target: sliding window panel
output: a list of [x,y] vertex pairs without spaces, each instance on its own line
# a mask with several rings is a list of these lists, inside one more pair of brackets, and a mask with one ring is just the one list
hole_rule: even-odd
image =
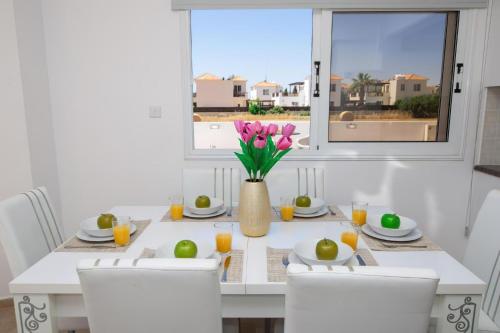
[[426,142],[447,141],[455,51],[457,16],[457,12],[332,12],[332,31],[328,127],[328,142]]
[[288,123],[296,124],[296,129],[292,136],[294,148],[307,150],[311,145],[311,122],[312,78],[313,10],[309,9],[255,9],[251,10],[191,10],[191,58],[193,79],[191,126],[194,151],[214,150],[221,151],[239,149],[238,135],[233,124],[234,120],[243,120],[249,122],[259,121],[264,125],[277,124],[281,130],[282,126]]

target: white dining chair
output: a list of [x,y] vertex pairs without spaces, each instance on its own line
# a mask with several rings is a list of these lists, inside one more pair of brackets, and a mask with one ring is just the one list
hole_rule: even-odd
[[339,332],[348,333],[370,332],[375,333],[423,333],[427,331],[434,298],[439,279],[433,270],[389,267],[355,267],[335,266],[328,268],[324,266],[308,266],[297,264],[289,264],[287,274],[287,289],[285,303],[285,333],[302,333],[306,332],[323,333]]
[[[0,202],[0,241],[4,249],[11,273],[16,277],[60,245],[64,240],[64,235],[46,187],[40,187],[12,197]],[[84,329],[88,328],[87,320],[82,317],[59,318],[57,325],[59,329],[71,331],[77,329]]]
[[499,239],[500,233],[500,190],[493,190],[487,196],[478,214],[468,241],[463,263],[467,267],[480,278],[487,283],[487,287],[483,297],[482,309],[479,316],[478,327],[479,332],[500,332],[500,243]]
[[224,203],[226,207],[229,207],[237,205],[239,201],[239,192],[241,181],[241,170],[238,168],[187,168],[183,170],[183,194],[185,200],[194,201],[196,197],[203,194],[221,199]]
[[324,198],[324,168],[276,168],[271,171],[266,178],[266,182],[268,186],[271,204],[275,206],[279,205],[281,196],[291,196],[308,195],[312,197]]
[[222,333],[221,299],[219,278],[217,272],[218,262],[214,259],[86,259],[79,262],[77,268],[89,321],[90,331],[96,333],[176,332],[191,333],[205,332]]
[[42,187],[15,196],[0,202],[0,240],[2,244],[12,273],[15,277],[60,245],[63,241],[63,235],[55,216],[54,208],[51,203],[46,189]]

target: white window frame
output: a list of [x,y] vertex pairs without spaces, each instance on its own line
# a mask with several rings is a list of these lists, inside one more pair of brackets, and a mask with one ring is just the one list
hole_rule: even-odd
[[[484,48],[484,28],[481,24],[486,16],[486,9],[472,9],[460,10],[458,33],[457,32],[455,63],[465,63],[462,74],[455,73],[453,87],[458,83],[462,89],[462,94],[453,94],[450,116],[448,142],[328,142],[328,122],[323,120],[328,118],[329,108],[331,40],[332,12],[343,10],[327,9],[313,9],[313,15],[311,73],[313,73],[314,61],[321,60],[320,77],[320,98],[311,98],[311,107],[310,150],[295,150],[286,156],[285,160],[315,160],[319,161],[338,160],[464,160],[465,146],[469,117],[467,110],[478,108],[480,101],[481,76],[473,73],[480,73],[482,66],[482,55]],[[192,118],[193,113],[192,104],[193,78],[191,56],[190,11],[180,11],[180,19],[181,83],[182,87],[184,123],[185,160],[234,160],[234,149],[194,149],[194,130]],[[480,50],[480,56],[473,50]]]

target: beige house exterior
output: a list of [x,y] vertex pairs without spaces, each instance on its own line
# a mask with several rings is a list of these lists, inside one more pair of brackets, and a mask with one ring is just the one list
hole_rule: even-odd
[[433,87],[428,87],[427,83],[429,79],[423,76],[415,74],[396,74],[393,78],[389,80],[389,104],[394,105],[398,99],[399,100],[409,97],[432,94],[433,90]]
[[341,100],[342,80],[343,78],[333,73],[330,77],[330,107],[337,107],[341,105]]
[[217,76],[209,73],[205,73],[195,78],[196,89],[196,93],[193,100],[197,107],[246,107],[246,84],[247,80],[239,76],[232,76],[226,79]]

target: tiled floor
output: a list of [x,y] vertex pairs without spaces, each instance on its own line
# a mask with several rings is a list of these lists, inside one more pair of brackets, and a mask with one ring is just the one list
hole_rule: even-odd
[[[14,309],[11,300],[2,300],[0,303],[0,333],[17,333],[16,326]],[[264,320],[260,319],[242,319],[240,323],[240,333],[265,333]],[[89,333],[89,331],[85,330],[81,330],[76,333]]]
[[16,327],[14,309],[11,301],[9,300],[4,300],[0,301],[0,333],[16,333]]

